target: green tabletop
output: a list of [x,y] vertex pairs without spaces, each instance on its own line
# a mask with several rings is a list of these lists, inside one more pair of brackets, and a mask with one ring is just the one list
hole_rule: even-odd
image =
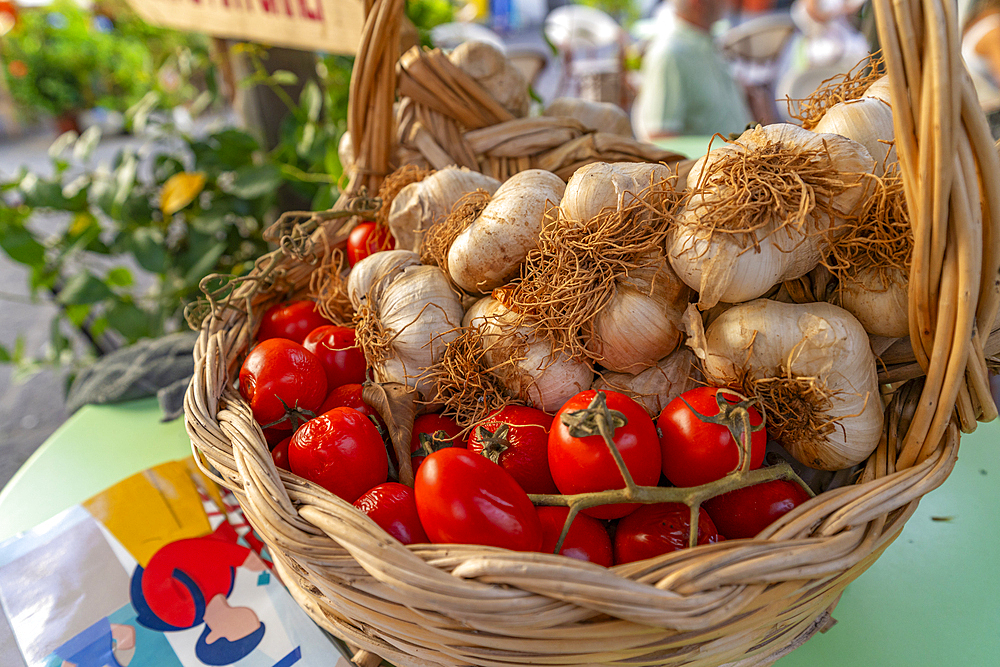
[[[957,467],[942,487],[926,496],[900,536],[868,571],[847,588],[834,614],[839,623],[778,662],[778,667],[830,667],[851,665],[861,667],[994,667],[1000,663],[1000,516],[1000,424],[994,422],[963,438]],[[190,455],[190,446],[181,420],[161,424],[155,400],[150,399],[113,406],[89,406],[79,411],[43,445],[0,493],[0,540],[27,528],[96,493],[115,482],[154,464]]]
[[693,135],[680,135],[655,140],[653,143],[661,148],[682,154],[689,158],[696,158],[700,157],[706,153],[711,142],[713,147],[717,147],[723,144],[723,139],[716,137],[713,143],[711,136]]

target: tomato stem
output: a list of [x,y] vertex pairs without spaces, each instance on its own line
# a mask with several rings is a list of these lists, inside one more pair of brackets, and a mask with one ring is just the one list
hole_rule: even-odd
[[505,423],[499,425],[495,432],[491,432],[483,426],[477,426],[477,437],[482,444],[482,449],[481,454],[493,462],[499,465],[501,456],[506,450],[510,448],[511,444],[508,438],[509,430],[509,425]]
[[420,449],[428,456],[441,449],[454,446],[454,440],[445,430],[437,430],[433,434],[424,432],[419,433],[418,438]]
[[[755,427],[751,423],[749,409],[757,402],[755,398],[748,398],[734,391],[721,389],[716,392],[716,400],[720,411],[715,415],[707,415],[699,412],[682,396],[678,397],[696,417],[704,423],[711,423],[725,426],[738,447],[738,460],[736,468],[731,472],[749,470],[751,463],[752,441],[752,433],[764,430],[764,416],[761,412],[762,422]],[[735,396],[740,402],[733,404],[728,401],[723,393]]]
[[291,424],[293,433],[303,424],[317,416],[315,412],[297,406],[293,407],[289,407],[285,401],[280,397],[276,396],[279,401],[285,410],[285,414],[279,419],[262,426],[262,428],[270,428],[282,424],[288,420]]

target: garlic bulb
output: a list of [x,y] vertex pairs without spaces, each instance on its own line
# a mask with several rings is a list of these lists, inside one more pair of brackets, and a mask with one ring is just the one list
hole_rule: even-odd
[[669,260],[680,278],[699,293],[699,307],[707,310],[719,302],[738,303],[762,296],[778,283],[800,277],[818,265],[822,256],[825,232],[858,204],[866,192],[864,173],[871,173],[875,163],[863,145],[838,135],[814,133],[791,124],[777,124],[746,131],[737,141],[715,149],[697,161],[688,176],[687,187],[693,192],[680,216],[667,244]]
[[892,103],[891,94],[891,89],[888,75],[885,75],[873,82],[863,93],[863,97],[867,97],[879,99],[891,107]]
[[486,360],[493,374],[500,379],[510,395],[546,412],[555,412],[572,396],[592,386],[594,375],[588,363],[568,357],[564,352],[556,353],[551,342],[538,339],[531,326],[517,326],[518,318],[493,297],[485,297],[469,309],[463,323],[479,330],[483,338]]
[[655,365],[637,374],[607,372],[597,378],[591,388],[597,390],[610,390],[626,394],[641,404],[651,415],[656,416],[676,397],[697,386],[700,373],[695,363],[694,353],[685,347],[677,350],[662,359]]
[[841,281],[838,287],[835,303],[854,315],[869,334],[890,338],[901,338],[909,335],[908,314],[908,277],[903,271],[896,269],[887,269],[874,267],[863,269],[849,279]]
[[863,462],[877,446],[882,431],[883,415],[878,385],[876,363],[866,331],[850,313],[829,303],[789,304],[760,299],[728,309],[706,329],[703,349],[694,349],[702,357],[706,379],[715,386],[750,383],[749,395],[772,389],[778,408],[767,405],[768,432],[798,460],[807,466],[823,470],[840,470]]
[[889,104],[874,96],[863,97],[839,103],[829,108],[813,129],[818,133],[833,133],[853,140],[863,145],[875,161],[875,174],[882,175],[887,167],[898,162],[895,146],[892,110]]
[[[352,302],[359,314],[367,313],[374,321],[362,317],[358,325],[359,341],[370,340],[376,342],[363,346],[376,381],[401,383],[416,389],[426,400],[435,396],[435,388],[420,375],[440,359],[448,342],[455,338],[463,316],[463,308],[445,273],[440,268],[411,263],[412,258],[400,253],[391,259],[383,258],[380,266],[364,265],[368,260],[390,252],[375,254],[358,263],[351,272],[348,287]],[[370,286],[367,292],[361,290],[366,283]]]
[[615,104],[604,102],[596,102],[578,98],[560,97],[551,102],[543,112],[544,116],[569,117],[578,121],[586,128],[590,130],[615,134],[627,137],[635,137],[629,115]]
[[410,266],[420,265],[419,255],[409,250],[391,250],[373,253],[356,264],[349,273],[348,280],[348,295],[355,308],[360,307],[370,297],[377,300],[386,287],[405,269]]
[[500,187],[500,181],[480,173],[457,167],[449,167],[439,171],[423,180],[404,187],[393,200],[388,219],[388,223],[398,248],[419,251],[423,234],[431,226],[448,215],[457,201],[464,195],[481,188],[492,194]]
[[652,185],[663,184],[672,174],[671,169],[661,164],[639,163],[610,163],[600,162],[590,164],[580,168],[571,176],[564,193],[560,206],[562,218],[569,220],[586,222],[594,218],[605,208],[609,207],[621,209],[630,205],[637,200],[637,195],[649,189]]
[[[681,321],[691,294],[690,289],[677,277],[664,256],[658,255],[656,261],[619,275],[616,280],[616,290],[610,301],[597,315],[589,335],[585,337],[586,347],[605,368],[615,372],[637,373],[653,365],[676,348],[681,338]],[[636,263],[648,264],[641,257]]]
[[345,173],[353,166],[355,159],[350,131],[345,131],[342,136],[338,144],[338,157],[340,161],[342,169]]
[[497,189],[489,203],[474,222],[460,234],[452,244],[447,257],[447,268],[455,283],[470,293],[486,293],[503,285],[516,275],[528,252],[537,246],[546,211],[559,203],[566,185],[560,178],[548,171],[535,169],[521,172],[513,176]]
[[499,50],[494,46],[484,42],[468,41],[462,43],[449,54],[449,60],[475,80],[515,117],[519,118],[527,116],[530,100],[527,81],[523,73]]

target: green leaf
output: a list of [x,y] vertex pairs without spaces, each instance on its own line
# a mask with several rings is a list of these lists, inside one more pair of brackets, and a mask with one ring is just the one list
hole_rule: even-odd
[[81,162],[87,162],[91,157],[102,136],[100,128],[95,125],[87,129],[76,142],[73,148],[73,155],[75,159]]
[[115,172],[115,189],[114,204],[119,207],[125,202],[135,185],[138,166],[138,160],[135,154],[130,152],[124,158],[121,165]]
[[309,121],[316,122],[319,120],[322,109],[322,93],[317,83],[313,79],[306,82],[301,94],[299,102],[301,107],[305,110]]
[[88,317],[91,311],[92,306],[88,304],[81,304],[77,305],[70,305],[65,308],[65,314],[67,318],[72,324],[78,328],[82,328]]
[[152,328],[152,322],[149,314],[139,308],[132,303],[126,302],[120,302],[108,311],[106,316],[108,327],[120,333],[129,343],[133,343],[141,338],[153,335]]
[[74,131],[70,130],[57,138],[50,146],[48,150],[48,154],[50,158],[54,159],[58,158],[77,141],[79,135]]
[[13,363],[14,359],[12,352],[2,345],[0,345],[0,363]]
[[248,133],[231,128],[217,133],[209,137],[206,143],[208,152],[200,150],[195,150],[195,169],[205,170],[214,163],[221,165],[224,169],[233,170],[243,167],[252,165],[254,153],[259,150],[260,146],[256,139]]
[[296,147],[297,152],[300,157],[307,158],[314,145],[317,133],[317,127],[315,123],[310,122],[302,127],[301,135]]
[[99,302],[115,296],[106,284],[88,271],[83,271],[72,276],[60,291],[57,297],[58,302],[67,305],[90,304]]
[[45,247],[39,243],[28,229],[20,225],[5,225],[0,231],[0,247],[11,259],[25,265],[33,267],[43,265],[45,260]]
[[188,259],[197,259],[189,267],[183,279],[186,285],[197,285],[203,277],[213,272],[219,260],[225,252],[226,248],[224,243],[217,243],[210,247],[206,248],[201,244],[197,245],[199,252],[192,257],[189,250]]
[[334,192],[334,188],[320,186],[318,189],[316,194],[311,203],[312,210],[317,211],[323,211],[332,208],[336,198]]
[[107,284],[114,287],[131,287],[134,283],[134,278],[132,273],[128,268],[122,267],[115,267],[108,272],[105,279]]
[[158,154],[154,161],[153,171],[154,179],[158,182],[162,183],[168,180],[171,176],[185,171],[185,167],[181,161],[174,157],[166,154]]
[[277,70],[270,74],[271,83],[278,85],[285,85],[292,86],[297,84],[299,80],[297,76],[293,72],[286,70]]
[[165,273],[167,269],[167,255],[163,245],[165,239],[159,229],[147,228],[138,228],[126,244],[126,245],[142,268],[153,273],[160,274]]
[[267,164],[244,167],[236,170],[234,179],[227,192],[243,199],[255,199],[272,194],[277,190],[282,181],[279,169],[272,165]]

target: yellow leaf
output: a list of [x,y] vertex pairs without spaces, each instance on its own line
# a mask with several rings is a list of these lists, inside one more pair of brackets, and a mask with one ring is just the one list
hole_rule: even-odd
[[171,176],[164,184],[162,189],[160,206],[164,216],[172,215],[192,202],[204,188],[206,179],[203,173],[191,173],[183,172]]

